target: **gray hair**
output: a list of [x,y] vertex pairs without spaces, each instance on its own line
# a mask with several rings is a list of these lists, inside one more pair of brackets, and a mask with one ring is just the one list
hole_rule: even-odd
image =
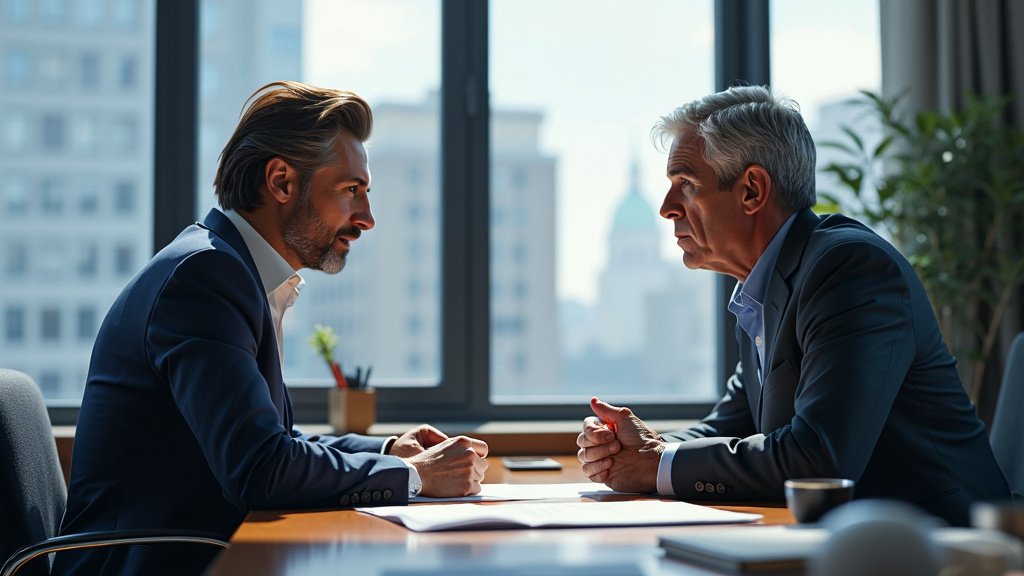
[[768,86],[736,86],[683,105],[661,118],[652,129],[652,139],[663,148],[667,148],[674,139],[692,130],[704,141],[704,160],[711,166],[723,188],[731,187],[751,164],[761,165],[768,172],[776,188],[778,205],[795,211],[816,205],[815,172],[816,152],[814,143],[800,113],[798,104],[792,99],[776,96]]

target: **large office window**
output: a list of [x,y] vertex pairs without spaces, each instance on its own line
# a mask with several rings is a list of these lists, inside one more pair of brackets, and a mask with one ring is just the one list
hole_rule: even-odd
[[[879,6],[877,0],[853,0],[834,5],[808,0],[785,0],[771,3],[771,66],[774,89],[797,101],[817,146],[817,164],[819,169],[831,162],[844,159],[836,149],[824,144],[844,140],[843,127],[854,127],[869,145],[880,139],[881,129],[866,118],[866,108],[856,103],[860,90],[881,91],[881,68]],[[843,190],[832,175],[818,172],[817,191],[842,196]]]
[[[584,403],[594,394],[620,402],[708,402],[718,397],[714,284],[713,274],[686,270],[669,221],[657,214],[667,188],[664,153],[651,145],[650,130],[661,115],[714,89],[713,14],[712,2],[620,2],[492,0],[490,16],[491,159],[490,164],[490,397],[494,403]],[[684,29],[664,26],[668,22],[686,22]]]
[[[379,412],[384,419],[579,417],[590,394],[645,408],[647,417],[698,416],[718,394],[724,369],[721,303],[715,300],[715,276],[685,269],[669,225],[657,213],[666,189],[665,154],[652,146],[648,132],[659,116],[714,89],[716,8],[732,10],[733,2],[461,0],[198,0],[198,20],[182,23],[198,41],[198,68],[184,68],[196,77],[196,138],[163,123],[160,142],[178,141],[195,161],[196,181],[185,212],[200,219],[216,204],[212,183],[218,158],[250,93],[271,80],[293,79],[360,92],[375,108],[375,132],[367,145],[373,177],[371,201],[378,226],[355,243],[345,271],[335,277],[306,271],[307,286],[284,322],[285,375],[291,385],[314,402],[329,381],[328,371],[306,342],[316,323],[332,325],[341,337],[337,354],[347,366],[373,366],[373,385],[381,390]],[[0,60],[7,83],[0,95],[0,164],[11,183],[0,187],[5,337],[24,341],[16,355],[0,348],[0,363],[45,377],[49,398],[78,398],[91,344],[87,335],[126,281],[151,253],[153,205],[182,190],[153,192],[154,0],[69,1],[47,4],[7,0],[0,24]],[[801,101],[813,130],[822,117],[811,108],[829,99],[801,80],[808,52],[796,41],[825,22],[861,22],[818,13],[813,2],[772,3],[773,63],[777,88]],[[32,345],[43,333],[38,311],[62,298],[73,282],[76,297],[49,314],[64,333],[49,347]],[[68,248],[67,270],[43,269],[45,239],[59,236]],[[814,52],[840,54],[835,42],[822,42]],[[56,17],[52,7],[67,4],[68,17]],[[158,72],[162,81],[179,73],[174,67]],[[814,67],[843,70],[847,60]],[[157,214],[158,229],[173,220]],[[857,78],[850,88],[873,87]]]
[[[307,282],[296,304],[284,318],[285,375],[291,384],[326,384],[331,372],[307,342],[317,323],[333,327],[341,339],[336,354],[345,367],[372,366],[374,386],[436,386],[440,380],[440,172],[439,167],[440,1],[296,0],[202,0],[200,14],[200,83],[197,205],[200,218],[217,203],[212,186],[220,151],[231,135],[246,99],[254,90],[273,80],[299,80],[326,87],[353,90],[368,100],[374,111],[374,132],[367,146],[372,177],[370,199],[377,226],[354,243],[344,271],[336,276],[306,270],[301,273]],[[416,330],[410,330],[410,318],[416,318]],[[407,289],[412,283],[418,287],[414,295]]]
[[[136,272],[152,249],[153,73],[155,0],[133,0],[129,3],[82,0],[4,0],[0,21],[0,62],[4,64],[0,104],[0,170],[8,184],[0,185],[0,259],[5,259],[0,287],[0,301],[5,312],[5,338],[18,346],[0,345],[0,366],[23,370],[40,382],[48,401],[76,403],[80,400],[99,316],[107,310],[131,273]],[[138,84],[128,89],[110,71],[117,70],[121,53],[133,53]],[[117,263],[123,270],[100,265],[97,256],[114,252],[122,242],[134,246],[134,254]],[[136,207],[132,217],[99,208],[128,200]],[[122,197],[116,185],[123,180],[137,183],[131,200]],[[97,313],[97,319],[82,315],[70,302]],[[125,11],[137,15],[130,20],[118,16]]]

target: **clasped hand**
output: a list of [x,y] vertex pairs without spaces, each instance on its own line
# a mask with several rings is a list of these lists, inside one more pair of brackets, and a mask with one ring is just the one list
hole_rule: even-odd
[[388,453],[399,457],[415,467],[420,476],[422,484],[421,494],[425,496],[442,497],[455,497],[479,493],[481,489],[480,485],[488,465],[485,459],[488,452],[488,445],[483,441],[465,436],[449,437],[434,427],[424,424],[404,434],[396,440]]
[[596,398],[591,398],[591,408],[595,415],[584,420],[583,430],[577,437],[578,457],[582,465],[582,471],[594,482],[604,483],[614,490],[625,492],[648,493],[657,491],[657,473],[661,455],[664,451],[664,443],[658,434],[633,414],[629,408],[612,406]]

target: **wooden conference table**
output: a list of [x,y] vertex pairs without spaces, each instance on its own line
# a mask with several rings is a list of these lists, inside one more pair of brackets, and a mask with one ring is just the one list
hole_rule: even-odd
[[[496,530],[417,533],[388,521],[347,509],[300,511],[257,511],[250,514],[231,539],[232,547],[220,554],[208,574],[226,576],[355,574],[368,576],[455,575],[485,574],[492,576],[527,574],[534,576],[628,576],[632,574],[701,575],[718,573],[663,557],[656,540],[663,534],[722,529],[720,525],[613,528]],[[561,471],[508,471],[497,457],[490,457],[485,482],[500,483],[586,482],[575,456],[555,456],[564,465]],[[762,506],[715,504],[715,508],[762,514],[761,525],[790,524],[795,521],[782,503]],[[631,499],[629,495],[611,495],[602,499]]]

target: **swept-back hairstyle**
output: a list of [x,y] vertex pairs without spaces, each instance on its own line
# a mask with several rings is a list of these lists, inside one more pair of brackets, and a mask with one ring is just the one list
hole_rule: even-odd
[[234,133],[222,151],[214,185],[220,208],[247,212],[256,209],[263,203],[259,190],[263,181],[266,162],[274,157],[280,157],[296,170],[303,184],[304,194],[314,170],[334,163],[333,144],[341,129],[348,130],[364,143],[372,132],[372,113],[368,104],[358,95],[349,91],[320,88],[293,81],[280,81],[267,84],[254,92],[245,103],[249,105],[242,115]]
[[776,187],[776,198],[781,206],[796,211],[816,204],[815,181],[816,152],[814,143],[794,100],[777,96],[766,86],[736,86],[683,105],[661,118],[651,131],[657,144],[667,148],[671,141],[692,129],[704,142],[704,160],[712,167],[722,187],[732,187],[747,167],[755,163],[765,168]]

